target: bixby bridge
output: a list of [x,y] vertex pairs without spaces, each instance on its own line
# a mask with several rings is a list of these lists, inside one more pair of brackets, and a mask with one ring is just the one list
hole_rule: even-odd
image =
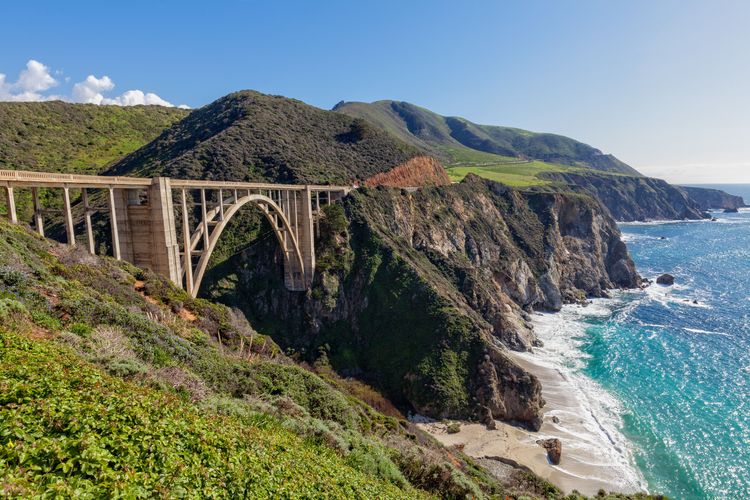
[[[96,248],[91,216],[98,212],[109,212],[112,256],[152,270],[168,278],[185,289],[192,297],[196,296],[216,244],[231,218],[246,204],[257,205],[273,228],[284,258],[284,282],[289,290],[301,291],[310,287],[315,271],[315,239],[322,206],[336,202],[353,188],[343,186],[279,184],[171,179],[166,177],[146,178],[115,176],[100,176],[0,170],[0,185],[5,189],[8,217],[13,224],[18,222],[14,189],[31,189],[33,203],[34,227],[44,237],[44,215],[51,211],[40,203],[40,188],[62,189],[63,201],[62,212],[69,245],[76,245],[75,223],[71,202],[71,190],[80,190],[87,249],[93,254]],[[105,203],[91,204],[92,194],[104,193]],[[178,220],[181,227],[181,238],[177,233]]]

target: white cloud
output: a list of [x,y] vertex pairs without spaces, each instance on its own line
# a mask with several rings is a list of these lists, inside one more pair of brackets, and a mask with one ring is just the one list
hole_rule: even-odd
[[40,93],[57,85],[58,83],[51,75],[47,66],[35,60],[29,60],[25,69],[21,71],[16,82],[12,83],[6,82],[6,74],[0,74],[0,100],[9,101],[37,101],[46,100],[49,98]]
[[21,72],[18,80],[14,85],[23,92],[37,92],[47,90],[59,84],[51,75],[47,66],[33,59],[27,62],[26,69]]
[[173,107],[174,105],[163,99],[154,93],[145,93],[140,90],[130,90],[125,92],[121,95],[112,99],[106,98],[101,102],[104,104],[110,104],[123,106],[144,105],[158,105],[162,106]]
[[[6,83],[6,75],[0,72],[0,101],[35,101],[58,100],[101,105],[117,105],[122,106],[145,105],[156,105],[170,107],[174,105],[156,94],[151,92],[145,92],[139,89],[129,90],[116,97],[106,97],[105,93],[112,91],[116,85],[109,76],[105,75],[99,78],[93,75],[87,76],[85,80],[75,83],[70,96],[60,95],[51,95],[42,93],[59,84],[52,75],[49,68],[40,62],[32,59],[27,62],[26,69],[20,72],[18,79],[15,83]],[[71,78],[65,76],[64,81],[68,82]],[[184,103],[180,108],[189,109]],[[55,74],[62,74],[59,70]]]
[[72,93],[74,102],[101,104],[105,99],[102,92],[109,91],[113,89],[115,85],[113,81],[106,75],[101,78],[97,78],[93,75],[89,75],[84,81],[76,83],[73,87]]

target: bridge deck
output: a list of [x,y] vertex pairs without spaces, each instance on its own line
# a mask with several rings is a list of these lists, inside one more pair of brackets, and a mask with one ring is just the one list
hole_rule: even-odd
[[[102,176],[10,170],[0,170],[0,185],[19,187],[65,187],[88,188],[107,188],[111,187],[131,189],[144,188],[152,184],[152,178],[146,178],[123,176]],[[326,191],[347,192],[353,188],[349,186],[321,185],[286,184],[227,181],[194,180],[169,178],[171,187],[177,189],[212,189],[289,190],[301,191],[308,188],[312,191]]]

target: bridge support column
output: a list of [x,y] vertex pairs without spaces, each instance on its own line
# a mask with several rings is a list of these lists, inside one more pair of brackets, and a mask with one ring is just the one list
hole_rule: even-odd
[[169,178],[161,177],[154,179],[149,191],[149,207],[151,251],[149,267],[155,272],[169,278],[173,282],[179,286],[182,285],[180,256],[172,198],[172,192]]
[[290,217],[296,231],[304,268],[303,271],[303,289],[308,289],[311,285],[314,277],[315,269],[314,223],[312,205],[312,192],[309,186],[305,186],[303,191],[298,192],[299,198],[293,206],[294,213]]
[[7,206],[8,219],[14,224],[18,222],[17,217],[15,202],[13,187],[9,186],[5,186]]
[[72,246],[76,245],[74,229],[74,224],[72,214],[70,195],[69,188],[67,187],[63,187],[64,212],[64,216],[67,236],[67,243]]

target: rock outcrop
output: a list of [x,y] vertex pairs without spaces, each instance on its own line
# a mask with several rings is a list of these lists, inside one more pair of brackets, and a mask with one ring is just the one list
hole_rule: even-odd
[[552,438],[550,439],[538,440],[537,443],[544,448],[547,452],[548,458],[552,464],[559,465],[561,460],[562,448],[562,444],[560,440],[556,438]]
[[658,284],[662,285],[671,286],[674,284],[675,280],[674,276],[670,274],[665,273],[657,277],[656,282]]
[[686,219],[694,220],[706,218],[700,205],[691,198],[683,188],[676,187],[660,179],[599,173],[579,172],[542,173],[545,178],[567,184],[571,189],[586,192],[598,199],[609,211],[617,221],[677,220]]
[[717,209],[737,209],[747,206],[741,196],[732,195],[721,190],[708,188],[681,186],[679,188],[686,192],[690,198],[696,202],[702,210]]
[[639,286],[640,281],[614,222],[593,198],[562,192],[521,192],[471,175],[461,184],[410,191],[382,188],[357,190],[342,202],[349,225],[330,233],[329,223],[322,221],[317,274],[313,289],[305,295],[286,291],[282,283],[269,238],[228,260],[213,276],[225,276],[211,287],[212,296],[242,308],[261,331],[271,333],[278,342],[314,358],[322,353],[342,374],[358,376],[378,387],[395,403],[432,417],[512,420],[536,430],[540,426],[539,412],[543,404],[540,382],[512,361],[506,349],[529,350],[537,343],[528,315],[533,309],[558,310],[564,302],[582,301],[589,296],[604,296],[607,288]]

